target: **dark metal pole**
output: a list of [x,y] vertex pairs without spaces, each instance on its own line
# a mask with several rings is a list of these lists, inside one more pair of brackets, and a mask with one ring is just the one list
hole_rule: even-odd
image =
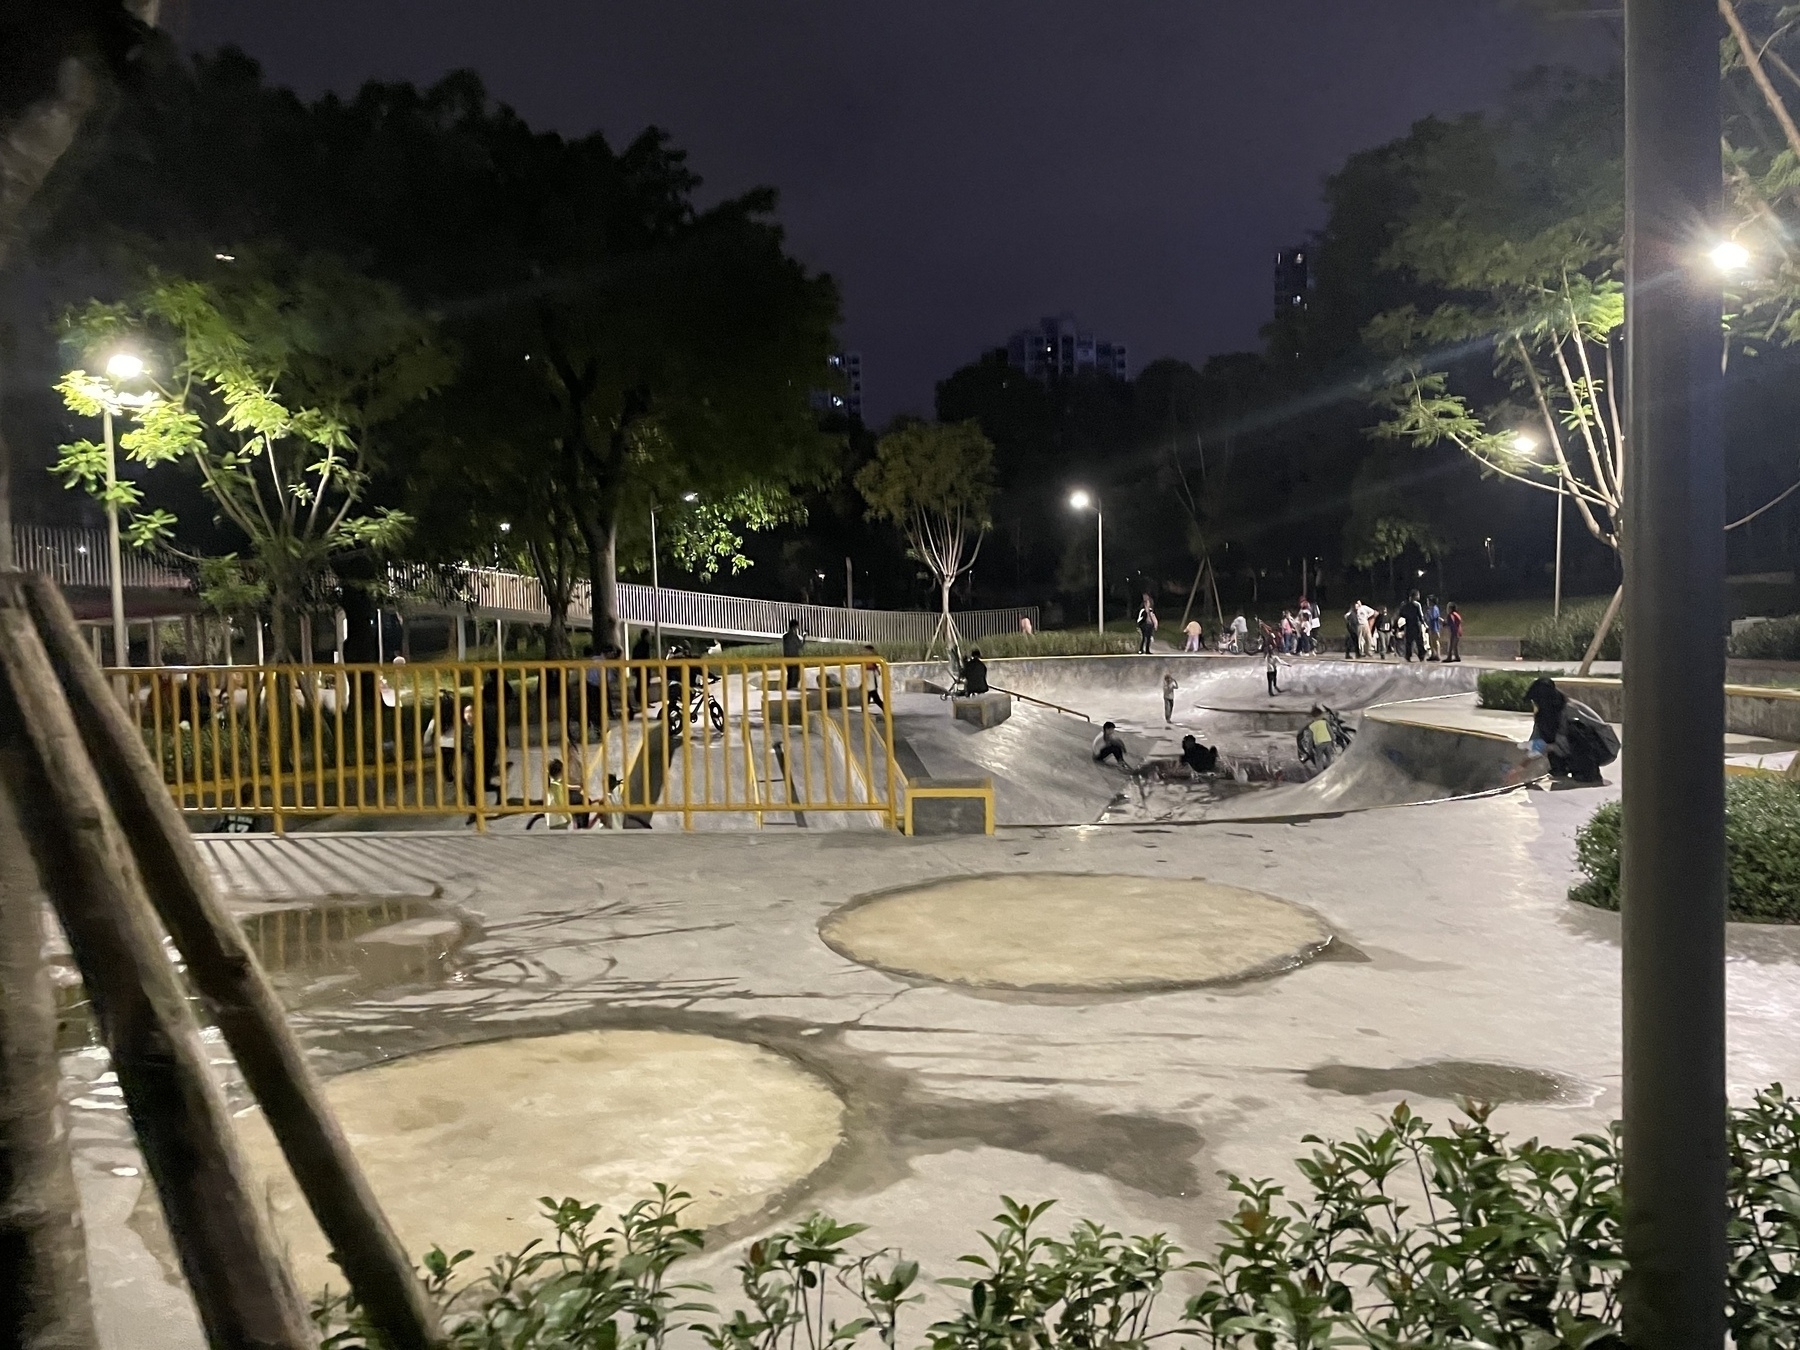
[[1725,1264],[1725,1123],[1723,649],[1724,491],[1718,403],[1721,294],[1707,256],[1720,212],[1719,16],[1712,0],[1626,0],[1627,383],[1626,634],[1623,883],[1624,1164],[1627,1340],[1634,1350],[1718,1350],[1722,1343]]

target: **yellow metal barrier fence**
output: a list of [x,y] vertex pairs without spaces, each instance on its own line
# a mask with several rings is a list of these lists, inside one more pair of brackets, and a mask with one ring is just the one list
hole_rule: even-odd
[[737,814],[763,823],[804,823],[808,813],[850,813],[841,820],[897,828],[901,785],[883,695],[890,688],[886,662],[871,652],[853,657],[121,668],[108,671],[118,695],[135,716],[179,808],[192,814],[270,816],[279,833],[291,818],[339,815],[458,815],[482,830],[498,818],[526,816],[526,828],[649,827],[657,814],[678,813],[685,829]]

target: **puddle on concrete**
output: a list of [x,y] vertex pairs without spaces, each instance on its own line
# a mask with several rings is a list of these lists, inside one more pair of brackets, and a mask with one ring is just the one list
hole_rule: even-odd
[[[313,901],[258,910],[238,915],[241,930],[285,1004],[294,1007],[403,986],[439,984],[456,974],[459,952],[478,934],[475,925],[434,897],[391,897],[375,900],[364,897],[328,896]],[[99,1043],[91,1007],[71,956],[65,952],[52,959],[58,1007],[58,1049],[66,1052]],[[196,998],[190,997],[202,1026],[206,1021]],[[171,961],[183,968],[170,944]]]
[[1491,1103],[1575,1103],[1587,1101],[1592,1094],[1578,1081],[1546,1071],[1488,1062],[1446,1060],[1386,1069],[1344,1064],[1321,1065],[1304,1072],[1301,1079],[1310,1087],[1351,1095],[1373,1095],[1396,1093],[1451,1100],[1462,1098]]

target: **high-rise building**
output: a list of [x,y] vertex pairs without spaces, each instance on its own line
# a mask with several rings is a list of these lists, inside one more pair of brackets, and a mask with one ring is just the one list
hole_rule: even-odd
[[1036,379],[1065,378],[1089,371],[1120,379],[1129,378],[1128,353],[1125,343],[1096,338],[1091,332],[1082,330],[1073,314],[1065,313],[1058,316],[1042,318],[1035,328],[1021,329],[1013,334],[1006,346],[1008,362]]
[[828,356],[828,366],[839,379],[842,389],[814,390],[810,397],[813,407],[819,411],[843,413],[861,420],[863,408],[862,358],[860,352],[840,352]]
[[1303,247],[1279,250],[1276,255],[1274,270],[1274,313],[1278,316],[1307,308],[1310,283],[1309,250]]

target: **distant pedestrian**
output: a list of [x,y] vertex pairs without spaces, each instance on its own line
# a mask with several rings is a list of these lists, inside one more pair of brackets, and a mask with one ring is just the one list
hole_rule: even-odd
[[1165,723],[1172,723],[1172,715],[1176,693],[1179,687],[1177,680],[1173,673],[1167,671],[1162,675],[1161,687],[1165,719]]
[[1114,759],[1122,769],[1128,768],[1125,757],[1125,743],[1117,731],[1115,723],[1108,721],[1103,724],[1103,728],[1093,743],[1093,759],[1096,764],[1104,763],[1108,758]]
[[1354,601],[1344,614],[1345,633],[1344,655],[1350,659],[1355,659],[1359,656],[1360,646],[1361,620],[1360,613],[1361,606],[1360,601]]
[[1447,635],[1447,650],[1444,660],[1459,663],[1463,660],[1460,653],[1460,640],[1463,632],[1464,620],[1456,604],[1453,602],[1449,604],[1445,623]]
[[1201,622],[1196,618],[1189,620],[1184,629],[1185,638],[1184,651],[1191,653],[1196,653],[1202,651],[1203,629]]
[[800,627],[800,622],[796,617],[789,621],[787,629],[782,638],[783,655],[786,662],[786,689],[796,689],[801,687],[802,669],[797,659],[801,656],[804,650],[804,640]]
[[1034,625],[1029,615],[1024,615],[1020,617],[1019,626],[1019,631],[1024,637],[1029,638],[1034,635]]
[[1276,697],[1280,692],[1278,682],[1280,655],[1276,646],[1270,645],[1265,652],[1266,664],[1266,679],[1269,697]]
[[1425,610],[1425,619],[1429,648],[1428,660],[1440,660],[1444,654],[1441,642],[1443,616],[1436,596],[1432,595],[1427,598]]
[[881,692],[881,663],[877,649],[872,645],[865,645],[863,649],[865,657],[862,668],[862,680],[866,705],[885,710]]
[[1138,650],[1140,654],[1149,654],[1152,649],[1152,642],[1158,627],[1158,620],[1150,597],[1147,592],[1143,597],[1143,603],[1138,613],[1136,622],[1140,636],[1140,644]]
[[1425,616],[1418,589],[1413,589],[1400,609],[1400,616],[1404,625],[1403,644],[1404,659],[1409,663],[1413,661],[1415,653],[1420,661],[1424,661],[1427,654],[1425,640]]
[[1231,651],[1240,654],[1247,654],[1245,650],[1248,625],[1243,614],[1240,610],[1233,619],[1229,627],[1231,636]]

